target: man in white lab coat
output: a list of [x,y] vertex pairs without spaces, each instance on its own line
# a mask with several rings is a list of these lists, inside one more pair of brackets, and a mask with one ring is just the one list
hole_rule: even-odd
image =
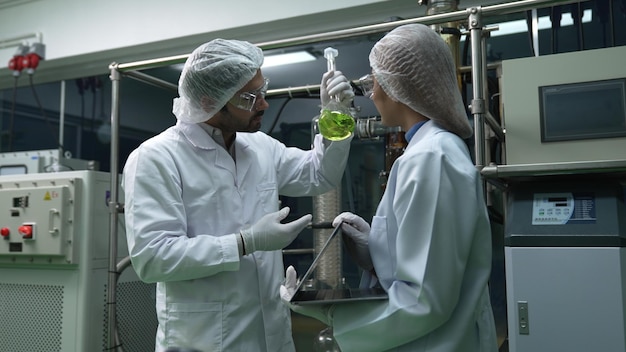
[[[145,142],[132,152],[125,165],[122,184],[125,194],[126,235],[133,267],[143,282],[157,282],[156,309],[159,324],[156,339],[156,352],[172,347],[192,349],[205,352],[230,351],[294,351],[289,311],[281,302],[278,289],[284,278],[282,251],[311,221],[310,213],[288,223],[280,223],[289,214],[289,208],[279,209],[279,196],[309,196],[322,194],[339,185],[347,161],[351,137],[339,142],[327,141],[317,134],[311,151],[289,147],[259,131],[263,112],[268,106],[265,96],[268,82],[260,70],[263,60],[263,51],[248,42],[216,39],[198,47],[186,61],[179,82],[179,97],[174,100],[173,111],[177,118],[177,124]],[[323,74],[321,87],[322,105],[336,94],[348,106],[354,95],[347,79],[339,71]]]
[[[472,133],[458,87],[454,62],[447,44],[429,27],[419,24],[399,26],[376,43],[369,56],[372,75],[363,79],[364,87],[379,111],[384,125],[401,126],[409,142],[404,153],[393,164],[385,191],[370,226],[363,218],[351,213],[342,213],[334,219],[333,226],[342,226],[349,252],[363,270],[362,285],[380,284],[388,293],[389,300],[330,305],[313,308],[292,306],[295,311],[314,317],[332,326],[335,339],[342,351],[473,352],[497,352],[495,325],[489,297],[488,285],[491,269],[491,233],[480,175],[473,164],[463,139],[470,137]],[[291,266],[287,271],[286,284],[281,287],[281,295],[287,303],[293,294],[296,272]]]

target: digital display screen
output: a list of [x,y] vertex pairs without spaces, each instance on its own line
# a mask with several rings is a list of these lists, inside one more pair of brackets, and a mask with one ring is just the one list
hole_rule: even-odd
[[539,87],[541,127],[541,136],[542,142],[546,142],[600,138],[621,137],[626,135],[626,79],[607,80],[548,86]]

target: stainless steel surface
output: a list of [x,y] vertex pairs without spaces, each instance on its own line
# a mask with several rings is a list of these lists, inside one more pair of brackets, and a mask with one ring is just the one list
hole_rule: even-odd
[[475,165],[480,169],[484,164],[484,155],[485,151],[484,138],[484,120],[486,108],[485,103],[486,61],[484,37],[482,27],[482,15],[479,9],[474,8],[470,10],[469,25],[472,46],[471,55],[473,99],[471,101],[471,112],[474,118]]
[[363,139],[376,139],[384,137],[387,133],[392,132],[400,132],[401,130],[400,126],[392,127],[388,127],[383,125],[381,121],[380,117],[372,117],[370,118],[361,118],[356,120],[356,125],[354,133],[356,138]]
[[119,88],[121,76],[118,71],[111,67],[112,92],[111,133],[110,178],[111,176],[110,189],[109,214],[110,223],[108,276],[107,295],[107,318],[108,316],[107,345],[108,349],[115,351],[122,351],[122,347],[116,345],[117,324],[116,301],[117,279],[117,252],[118,226],[119,220],[118,213],[119,207],[118,203],[119,199],[118,191],[119,173],[118,157],[119,153]]
[[598,173],[617,173],[626,172],[626,160],[598,160],[600,161],[577,162],[548,163],[534,164],[504,165],[490,165],[482,168],[481,173],[485,178],[503,178],[533,176],[568,175]]

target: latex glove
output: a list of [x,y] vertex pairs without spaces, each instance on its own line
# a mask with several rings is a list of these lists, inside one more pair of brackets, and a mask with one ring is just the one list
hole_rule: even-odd
[[329,71],[323,74],[320,89],[320,99],[322,108],[327,106],[332,100],[334,96],[339,96],[339,103],[349,109],[355,95],[348,79],[339,71]]
[[332,326],[332,313],[334,310],[334,306],[329,304],[325,305],[312,305],[304,306],[293,304],[290,302],[295,292],[297,285],[297,274],[295,269],[293,266],[289,266],[286,271],[285,278],[285,283],[280,288],[280,296],[282,301],[293,311],[300,314],[314,318],[329,326]]
[[290,207],[285,207],[278,211],[265,215],[259,221],[249,228],[240,231],[244,247],[244,254],[249,254],[258,251],[269,251],[282,249],[290,244],[297,236],[312,220],[312,214],[305,215],[298,219],[283,225],[280,221],[286,218],[290,211]]
[[344,212],[339,215],[333,220],[332,225],[334,227],[341,226],[344,243],[349,254],[356,263],[365,271],[370,271],[373,269],[373,265],[368,246],[369,241],[370,225],[362,218],[350,212]]

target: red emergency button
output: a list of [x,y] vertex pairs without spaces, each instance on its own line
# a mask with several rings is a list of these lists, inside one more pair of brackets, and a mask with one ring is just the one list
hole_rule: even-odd
[[4,227],[0,229],[0,236],[2,236],[4,238],[8,239],[8,238],[10,234],[10,229],[6,227]]
[[23,238],[27,239],[31,239],[33,235],[33,232],[32,225],[23,225],[18,228],[18,232],[22,235]]

